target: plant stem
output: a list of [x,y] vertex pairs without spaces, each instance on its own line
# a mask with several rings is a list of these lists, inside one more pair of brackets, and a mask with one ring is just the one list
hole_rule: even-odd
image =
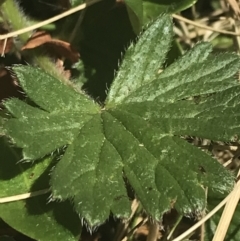
[[[4,2],[1,7],[2,16],[4,21],[10,28],[10,29],[17,30],[27,26],[31,25],[31,24],[27,19],[17,4],[14,0],[8,0]],[[19,39],[20,39],[22,43],[26,42],[29,37],[30,37],[31,33],[25,33],[21,35],[19,35]]]
[[[73,83],[69,81],[69,80],[65,78],[61,71],[58,70],[53,62],[46,56],[40,55],[41,54],[36,54],[35,58],[34,56],[34,61],[38,66],[46,71],[46,72],[54,77],[64,83],[71,86],[76,89]],[[38,51],[34,51],[35,53]]]

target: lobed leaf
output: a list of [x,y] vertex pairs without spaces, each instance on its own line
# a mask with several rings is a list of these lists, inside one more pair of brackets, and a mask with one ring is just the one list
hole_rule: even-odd
[[[36,105],[31,105],[14,99],[7,101],[5,105],[15,118],[10,119],[5,125],[5,131],[17,145],[23,149],[25,159],[36,159],[48,154],[58,148],[65,147],[59,162],[51,173],[51,186],[53,199],[64,200],[68,198],[74,203],[75,209],[87,222],[91,227],[103,223],[111,213],[120,218],[128,218],[131,212],[129,199],[125,185],[127,181],[149,216],[159,221],[163,214],[173,206],[182,214],[200,213],[205,206],[205,187],[220,193],[230,192],[234,184],[234,177],[217,162],[204,152],[191,145],[181,138],[182,135],[190,135],[217,140],[229,141],[238,136],[240,120],[238,112],[240,100],[239,94],[240,84],[233,78],[240,66],[240,58],[234,54],[221,54],[214,56],[210,54],[211,48],[209,44],[200,43],[159,74],[165,59],[172,38],[172,24],[169,16],[165,15],[158,19],[144,32],[135,46],[131,45],[111,88],[105,107],[101,109],[85,96],[75,91],[39,70],[31,70],[27,67],[14,68],[22,86]],[[29,78],[26,70],[31,73]],[[49,82],[52,87],[47,89]]]

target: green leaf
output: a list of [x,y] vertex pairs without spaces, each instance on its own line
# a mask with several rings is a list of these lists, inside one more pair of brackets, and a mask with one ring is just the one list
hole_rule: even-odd
[[[11,119],[7,124],[10,136],[14,134],[19,147],[24,148],[23,156],[25,160],[32,159],[38,159],[67,144],[70,144],[78,134],[78,130],[92,117],[92,114],[97,113],[99,108],[90,100],[85,96],[76,92],[70,87],[51,77],[36,69],[29,67],[17,67],[15,70],[23,88],[28,92],[28,96],[33,99],[34,99],[35,103],[41,107],[41,109],[35,108],[17,99],[12,99],[6,102],[6,106],[12,114],[21,119]],[[28,144],[21,140],[26,138],[28,139]],[[63,126],[68,132],[63,132]],[[45,122],[44,127],[42,125],[43,121]],[[19,132],[19,127],[22,131]]]
[[124,1],[127,7],[128,14],[133,28],[136,34],[137,32],[137,35],[140,31],[142,26],[143,20],[143,1],[141,0],[126,0]]
[[[0,203],[0,216],[8,225],[30,237],[37,240],[50,240],[54,241],[61,240],[67,240],[71,241],[78,240],[80,233],[80,221],[77,215],[73,212],[70,203],[49,203],[49,199],[50,193],[44,195],[33,197],[28,199],[5,203]],[[20,159],[19,150],[14,148],[10,148],[5,139],[6,138],[0,137],[0,150],[1,154],[0,163],[0,199],[11,196],[37,191],[48,188],[49,186],[49,171],[52,165],[49,158],[37,163],[17,163]]]
[[[101,223],[109,217],[110,210],[117,216],[125,218],[128,218],[130,214],[130,207],[123,180],[121,175],[123,166],[121,157],[114,147],[106,138],[103,131],[103,120],[100,115],[96,115],[85,125],[75,142],[68,148],[61,162],[56,167],[53,173],[52,178],[53,197],[60,199],[64,199],[70,196],[75,195],[74,202],[76,210],[92,225],[96,225]],[[71,175],[65,175],[64,173],[71,173]]]
[[[143,85],[136,89],[128,92],[121,101],[125,103],[136,102],[143,102],[156,100],[155,103],[167,102],[170,104],[182,99],[194,96],[210,94],[225,90],[232,86],[239,86],[235,79],[230,77],[239,70],[239,56],[232,54],[220,54],[216,56],[210,56],[206,59],[209,53],[209,44],[202,43],[198,45],[183,57],[174,63],[151,82]],[[111,96],[111,91],[114,93],[114,84],[109,94]],[[203,54],[199,56],[201,50],[205,50]],[[174,77],[174,80],[170,80]]]
[[18,77],[21,82],[21,86],[28,92],[28,98],[33,99],[35,103],[44,110],[48,112],[57,112],[61,110],[68,110],[75,111],[79,109],[85,113],[95,113],[97,110],[96,106],[90,98],[85,95],[81,93],[76,92],[71,86],[67,86],[56,79],[50,76],[48,76],[43,72],[36,68],[35,69],[29,66],[27,67],[21,67],[13,68]]
[[121,102],[124,98],[137,89],[141,86],[149,83],[155,79],[158,73],[164,62],[172,41],[173,30],[171,21],[168,15],[164,15],[151,24],[147,30],[143,33],[136,45],[132,44],[130,46],[126,52],[120,69],[118,72],[114,82],[108,95],[107,104],[113,104]]
[[240,131],[239,97],[240,85],[233,77],[240,68],[240,58],[233,54],[220,54],[216,56],[210,54],[211,46],[206,43],[200,43],[164,70],[163,65],[172,39],[172,24],[169,16],[165,15],[153,22],[140,37],[137,44],[130,46],[110,90],[106,105],[101,108],[95,104],[84,95],[76,92],[42,71],[28,67],[19,67],[14,69],[22,86],[36,105],[32,105],[13,99],[4,104],[14,117],[5,124],[5,131],[17,146],[23,148],[23,154],[26,159],[37,159],[64,146],[60,159],[51,173],[51,182],[52,198],[60,200],[71,199],[77,212],[91,226],[102,224],[111,213],[120,218],[128,218],[131,212],[129,198],[125,187],[126,183],[130,185],[149,216],[156,220],[161,220],[163,213],[167,211],[174,205],[181,214],[199,213],[205,208],[205,194],[204,187],[208,186],[213,192],[225,193],[230,191],[234,184],[234,177],[215,160],[205,153],[185,141],[181,136],[190,135],[225,141],[235,138]]
[[198,1],[196,0],[144,0],[143,3],[143,21],[145,24],[152,20],[153,19],[157,18],[160,14],[165,13],[174,13],[179,12],[188,8],[195,4]]

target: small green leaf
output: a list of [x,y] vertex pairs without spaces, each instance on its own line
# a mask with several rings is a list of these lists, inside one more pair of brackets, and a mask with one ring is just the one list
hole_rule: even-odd
[[124,1],[127,7],[128,14],[133,28],[136,34],[138,34],[140,31],[142,26],[143,20],[143,1],[141,0],[126,0]]
[[196,0],[144,0],[143,3],[143,21],[145,24],[152,20],[153,19],[157,18],[160,14],[165,13],[174,13],[179,12],[188,8],[195,4],[198,1]]

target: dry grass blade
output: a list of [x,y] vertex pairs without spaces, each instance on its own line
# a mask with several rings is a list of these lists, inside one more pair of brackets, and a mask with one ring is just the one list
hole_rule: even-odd
[[6,34],[2,35],[0,35],[0,40],[5,39],[12,37],[14,37],[39,28],[43,26],[54,22],[58,20],[68,16],[74,13],[84,9],[89,6],[102,0],[93,0],[86,3],[82,4],[78,6],[60,14],[46,20],[28,27]]
[[[235,210],[240,198],[240,182],[238,181],[232,193],[231,197],[228,202],[227,202],[223,212],[216,231],[212,241],[223,241],[225,237],[229,226],[233,216]],[[239,170],[238,176],[240,175],[240,171]]]
[[173,18],[178,19],[180,21],[182,21],[192,25],[196,27],[212,31],[213,32],[215,32],[227,35],[240,36],[240,33],[237,33],[229,31],[221,30],[207,26],[196,22],[188,19],[176,14],[172,14]]
[[[210,218],[220,209],[226,204],[226,205],[221,218],[218,226],[216,232],[212,241],[223,241],[224,239],[229,226],[233,215],[237,205],[240,198],[240,181],[238,181],[233,191],[220,203],[210,212],[203,218],[189,229],[185,232],[173,240],[174,241],[181,241],[189,235],[208,220]],[[240,169],[239,172],[237,176],[238,178],[240,175]]]
[[1,56],[2,57],[4,57],[4,54],[6,49],[7,43],[7,39],[5,39],[3,45]]
[[238,4],[236,0],[227,0],[227,1],[236,15],[239,16],[240,16],[240,9]]
[[173,240],[174,241],[181,241],[193,232],[198,228],[205,222],[210,218],[220,209],[226,204],[231,197],[233,193],[232,191],[225,199],[221,202],[210,212],[203,218],[189,229]]
[[37,196],[45,194],[51,191],[48,189],[44,189],[42,190],[36,191],[34,192],[26,193],[18,195],[11,196],[2,198],[0,198],[0,203],[4,203],[16,201],[23,200],[28,198]]

